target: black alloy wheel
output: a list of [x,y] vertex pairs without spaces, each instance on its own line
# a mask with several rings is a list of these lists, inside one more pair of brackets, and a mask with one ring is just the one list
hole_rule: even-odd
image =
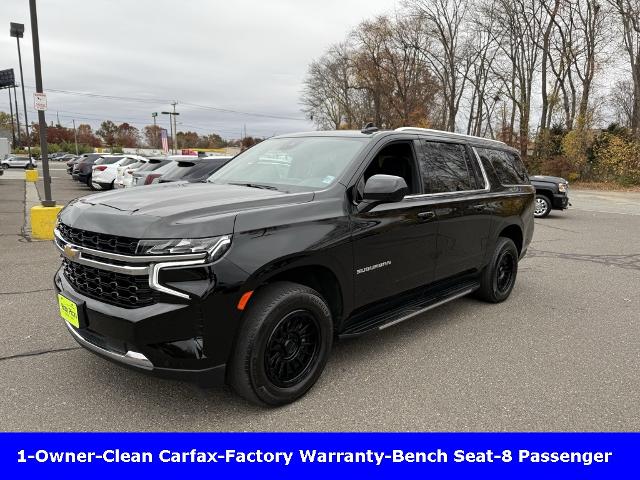
[[496,242],[494,253],[490,262],[484,269],[480,278],[480,288],[476,291],[475,295],[481,299],[493,303],[498,303],[507,299],[514,287],[517,276],[519,254],[514,242],[509,238],[503,237],[499,237]]
[[249,302],[243,315],[243,323],[237,335],[237,340],[227,366],[227,381],[239,395],[256,404],[266,406],[276,406],[290,403],[301,397],[311,389],[324,370],[332,345],[334,332],[331,312],[324,298],[316,291],[304,285],[286,281],[280,281],[265,286],[254,293]]
[[495,281],[496,281],[496,289],[499,293],[503,294],[509,291],[512,287],[515,280],[516,263],[517,262],[511,251],[507,250],[502,253],[502,254],[498,262]]
[[276,325],[269,338],[265,352],[265,369],[267,376],[275,386],[284,388],[294,385],[307,375],[316,360],[319,349],[319,327],[317,319],[309,312],[304,310],[297,310],[288,314]]

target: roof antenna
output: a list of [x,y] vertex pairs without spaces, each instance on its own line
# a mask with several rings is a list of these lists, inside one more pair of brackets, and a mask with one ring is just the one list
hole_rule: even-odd
[[368,134],[376,132],[379,130],[374,124],[373,122],[369,122],[362,128],[361,133]]

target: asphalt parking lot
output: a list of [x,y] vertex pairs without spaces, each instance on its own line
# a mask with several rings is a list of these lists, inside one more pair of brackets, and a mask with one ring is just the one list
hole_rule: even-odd
[[[470,430],[581,431],[640,430],[640,193],[571,191],[572,209],[538,221],[529,255],[521,263],[517,284],[509,301],[493,306],[466,297],[383,332],[337,344],[324,374],[309,394],[293,405],[271,410],[249,405],[226,388],[204,390],[189,384],[152,378],[119,367],[78,348],[59,319],[51,280],[60,260],[51,242],[31,242],[23,234],[25,203],[34,200],[23,180],[23,171],[15,170],[0,177],[0,387],[0,429],[5,431],[42,430],[168,430],[225,431],[320,430],[465,431]],[[70,179],[61,164],[52,165],[54,197],[61,203],[90,192]]]

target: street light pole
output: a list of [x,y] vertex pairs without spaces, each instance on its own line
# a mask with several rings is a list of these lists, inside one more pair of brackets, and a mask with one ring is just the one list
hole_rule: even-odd
[[22,67],[21,52],[19,39],[23,37],[24,29],[24,25],[12,22],[10,24],[10,32],[11,36],[16,38],[18,53],[21,84],[24,112],[24,117],[27,141],[27,145],[29,161],[28,169],[33,169],[33,165],[30,142],[29,126],[28,121],[25,92],[24,87],[23,69]]
[[152,148],[154,148],[155,149],[158,144],[156,120],[158,113],[156,112],[152,112],[153,126],[153,143]]
[[72,119],[74,131],[74,137],[75,145],[76,155],[79,155],[77,137],[77,132],[75,123],[75,119]]
[[9,93],[9,102],[11,119],[12,139],[12,148],[15,149],[16,147],[16,140],[14,124],[13,109],[12,99],[11,94],[11,87],[7,88],[7,89]]
[[172,102],[173,110],[173,121],[174,129],[173,127],[175,138],[174,142],[175,148],[175,153],[177,153],[177,126],[176,117],[179,113],[176,113],[176,109],[177,101],[173,101],[175,102]]
[[170,131],[172,146],[171,151],[172,155],[174,152],[175,144],[174,146],[173,133],[173,127],[172,116],[171,118],[172,113],[170,112],[160,112],[163,114],[169,115],[170,125]]
[[[52,198],[51,191],[51,179],[49,170],[47,138],[46,133],[47,128],[44,110],[38,110],[39,128],[43,174],[45,199],[41,202],[43,207],[52,207],[57,204]],[[43,93],[43,84],[42,79],[37,16],[36,4],[36,0],[29,0],[34,62],[36,89],[36,93]]]
[[177,102],[173,102],[172,104],[174,112],[164,111],[160,113],[162,114],[169,115],[170,121],[170,126],[172,142],[172,153],[176,154],[177,150],[177,129],[176,116],[181,114],[175,111],[175,107],[177,104]]
[[14,99],[16,120],[17,132],[17,147],[21,147],[22,144],[21,139],[21,132],[20,128],[19,115],[17,99],[16,85],[14,84],[13,88],[14,92]]

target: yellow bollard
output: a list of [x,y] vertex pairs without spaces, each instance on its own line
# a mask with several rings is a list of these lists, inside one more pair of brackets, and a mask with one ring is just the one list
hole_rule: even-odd
[[58,213],[62,210],[62,206],[45,207],[41,206],[35,206],[30,209],[31,215],[31,230],[32,238],[38,240],[52,240],[54,236],[53,232]]
[[27,182],[37,182],[38,180],[38,171],[35,169],[29,170],[31,169],[27,169],[26,171],[25,169],[25,178]]

